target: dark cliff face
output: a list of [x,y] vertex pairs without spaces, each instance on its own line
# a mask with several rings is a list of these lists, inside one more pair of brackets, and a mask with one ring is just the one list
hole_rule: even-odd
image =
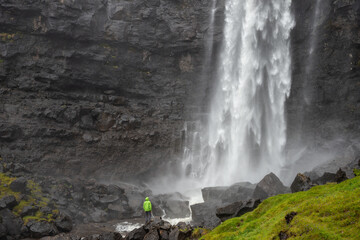
[[[306,1],[293,1],[294,12],[296,19],[296,26],[292,34],[293,80],[291,96],[288,102],[288,124],[289,144],[290,148],[299,145],[306,146],[310,151],[322,151],[331,155],[340,155],[345,151],[351,150],[353,158],[360,153],[360,63],[360,1],[356,0],[319,0],[317,14],[316,13],[316,1],[308,0]],[[316,164],[317,158],[309,160]]]
[[[208,29],[211,1],[175,0],[75,0],[42,1],[30,0],[0,0],[0,89],[1,93],[0,116],[0,152],[6,161],[21,162],[31,171],[41,174],[60,175],[125,179],[147,174],[160,164],[172,160],[182,153],[180,132],[185,120],[205,109],[211,94],[211,68],[207,71],[210,76],[201,76]],[[293,6],[297,24],[292,35],[293,65],[293,84],[291,96],[287,103],[290,147],[303,142],[322,143],[342,135],[358,142],[360,111],[360,57],[359,0],[322,0],[315,33],[313,26],[313,17],[316,1],[312,0],[301,1],[293,0]],[[215,50],[220,44],[222,27],[224,1],[218,1],[214,43]],[[315,43],[313,58],[309,59],[309,45]],[[305,65],[310,62],[310,68]]]
[[88,177],[100,176],[122,178],[143,174],[161,162],[170,160],[179,149],[179,135],[183,125],[187,96],[193,96],[199,85],[197,81],[203,54],[203,39],[206,34],[210,7],[209,1],[172,0],[139,0],[131,1],[103,0],[16,1],[0,0],[0,79],[1,93],[0,116],[0,152],[7,161],[24,163],[30,170],[41,174],[80,175]]

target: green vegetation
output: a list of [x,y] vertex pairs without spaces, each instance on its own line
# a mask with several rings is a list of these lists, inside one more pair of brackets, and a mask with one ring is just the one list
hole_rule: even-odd
[[210,231],[210,230],[203,228],[195,228],[192,233],[191,238],[192,239],[198,239],[203,236],[209,233]]
[[11,41],[11,43],[14,39],[16,35],[15,33],[0,33],[0,35],[1,41],[5,42],[7,41]]
[[353,172],[355,176],[360,176],[360,169],[354,169]]
[[[12,181],[13,181],[17,178],[12,178],[6,175],[7,174],[0,173],[0,199],[5,196],[9,195],[13,195],[17,199],[18,205],[12,210],[15,215],[20,216],[23,210],[27,206],[32,206],[38,209],[45,207],[49,205],[50,200],[44,197],[42,192],[40,186],[33,181],[28,179],[27,188],[29,189],[29,193],[24,195],[21,198],[21,194],[17,192],[13,192],[9,187]],[[23,219],[25,225],[29,220],[33,219],[39,221],[46,221],[50,222],[54,220],[59,213],[59,210],[53,210],[51,214],[46,215],[39,210],[37,210],[35,213],[29,216],[24,216]]]
[[[342,239],[360,239],[360,177],[356,177],[339,184],[330,184],[314,187],[308,191],[291,194],[286,194],[280,195],[267,199],[255,210],[240,217],[227,220],[201,239],[208,240],[220,239],[225,240],[245,239],[249,240],[254,239],[279,239],[279,233],[286,234],[289,239],[327,239],[331,240]],[[293,211],[297,213],[289,224],[286,223],[285,216]]]

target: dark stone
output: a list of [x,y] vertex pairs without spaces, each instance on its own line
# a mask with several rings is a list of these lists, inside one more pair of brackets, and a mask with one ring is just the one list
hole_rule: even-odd
[[20,214],[21,216],[22,217],[34,215],[38,210],[38,207],[32,206],[25,206]]
[[51,223],[42,221],[43,222],[33,222],[31,223],[29,228],[30,234],[32,237],[39,238],[47,236],[53,236],[57,234],[58,234],[58,232],[56,228]]
[[6,238],[7,233],[6,228],[1,222],[0,224],[0,239],[4,238],[5,236]]
[[27,191],[27,180],[23,177],[22,177],[15,179],[10,185],[10,189],[15,192],[19,192],[26,193]]
[[160,229],[159,232],[160,238],[163,240],[169,240],[169,234],[167,230]]
[[7,231],[7,234],[13,237],[19,237],[21,234],[21,229],[23,225],[23,222],[21,218],[16,216],[8,209],[4,209],[0,211],[0,215],[2,219],[2,224],[6,227]]
[[322,176],[317,179],[314,180],[315,183],[320,185],[324,185],[324,184],[332,182],[336,182],[336,174],[334,173],[325,172]]
[[188,231],[183,231],[178,229],[180,228],[175,228],[173,229],[172,229],[169,235],[169,240],[184,240],[188,239],[191,235],[191,231],[190,230]]
[[218,198],[220,198],[223,203],[231,203],[239,201],[244,201],[249,200],[252,196],[256,185],[248,182],[239,182],[241,183],[236,183],[232,185],[223,192]]
[[59,233],[55,226],[51,223],[42,221],[43,222],[41,222],[34,221],[27,225],[31,236],[34,237],[38,238],[46,236],[53,236]]
[[153,229],[147,233],[144,237],[144,240],[158,240],[160,239],[159,236],[158,232],[156,228]]
[[0,199],[0,210],[6,208],[10,209],[10,210],[12,209],[18,204],[16,198],[12,195],[8,195],[10,196],[6,196]]
[[259,200],[254,200],[253,199],[243,202],[236,202],[224,207],[216,209],[216,216],[223,222],[231,218],[238,217],[257,208],[257,206],[262,202]]
[[144,228],[142,226],[141,228],[135,229],[128,234],[125,239],[128,240],[143,240],[146,234],[146,232]]
[[290,224],[290,223],[297,214],[297,212],[292,212],[288,214],[285,216],[286,223],[289,224]]
[[290,188],[292,192],[293,193],[302,191],[306,191],[310,189],[311,187],[311,179],[303,174],[299,173],[298,173],[290,187]]
[[262,200],[267,198],[273,196],[280,194],[288,193],[290,192],[288,188],[284,186],[282,182],[280,180],[275,174],[271,173],[267,175],[257,184],[253,194],[253,199],[260,199]]
[[70,232],[72,230],[73,226],[72,219],[68,216],[61,213],[56,219],[54,223],[57,229],[61,232]]
[[289,238],[288,234],[285,232],[281,231],[279,234],[279,236],[280,240],[285,240]]
[[203,198],[205,202],[212,201],[217,201],[219,200],[219,196],[223,194],[228,188],[229,187],[209,187],[201,189],[202,195]]
[[121,235],[120,233],[107,233],[105,234],[100,234],[100,237],[99,235],[98,240],[122,240],[124,239]]
[[340,168],[336,173],[335,176],[335,181],[338,183],[342,182],[348,179],[345,172]]
[[196,204],[190,206],[192,211],[192,217],[193,225],[202,226],[206,228],[210,228],[210,229],[214,228],[220,224],[220,220],[216,215],[216,209],[220,207],[222,207],[222,203],[218,202],[205,202],[203,203]]

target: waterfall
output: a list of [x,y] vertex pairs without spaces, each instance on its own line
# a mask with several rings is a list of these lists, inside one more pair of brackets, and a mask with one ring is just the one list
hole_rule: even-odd
[[240,180],[258,181],[266,174],[271,171],[278,175],[285,163],[284,148],[286,141],[285,101],[290,92],[291,78],[290,32],[294,25],[294,21],[290,9],[292,0],[270,0],[266,1],[256,0],[228,0],[226,4],[224,36],[217,72],[218,81],[211,105],[207,126],[198,126],[191,136],[190,147],[186,149],[183,164],[187,178],[198,179],[202,186],[223,185],[228,185]]

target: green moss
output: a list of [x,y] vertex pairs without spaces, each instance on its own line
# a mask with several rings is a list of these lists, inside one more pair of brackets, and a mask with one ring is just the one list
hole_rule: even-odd
[[21,193],[13,192],[9,187],[9,185],[17,178],[12,178],[3,173],[0,173],[0,198],[5,197],[3,196],[11,195],[15,196],[16,199],[19,200],[20,194]]
[[360,176],[360,169],[353,169],[353,172],[355,176]]
[[1,41],[6,42],[10,42],[8,41],[12,42],[14,39],[16,35],[15,33],[0,33],[0,35]]
[[[201,238],[205,240],[218,239],[226,240],[227,239],[279,239],[279,232],[285,232],[291,239],[360,239],[360,177],[356,177],[339,184],[331,184],[314,187],[308,191],[291,194],[286,194],[275,196],[264,201],[257,209],[238,218],[229,219],[220,225],[208,234]],[[289,225],[285,222],[285,216],[292,211],[298,212]]]
[[205,235],[209,233],[210,231],[209,229],[201,228],[195,228],[192,232],[191,239],[198,239]]
[[[40,186],[31,180],[27,180],[27,188],[29,189],[29,193],[22,197],[20,201],[20,193],[13,192],[8,186],[17,178],[12,178],[6,175],[7,174],[0,173],[0,182],[1,180],[0,189],[0,198],[7,195],[14,195],[18,201],[18,205],[13,208],[13,213],[18,216],[23,212],[24,207],[29,206],[34,206],[40,209],[47,206],[50,202],[50,200],[44,197]],[[53,210],[51,214],[44,215],[41,211],[37,211],[34,215],[22,217],[25,224],[31,219],[39,221],[50,221],[48,222],[54,221],[54,218],[59,214],[59,210]]]

